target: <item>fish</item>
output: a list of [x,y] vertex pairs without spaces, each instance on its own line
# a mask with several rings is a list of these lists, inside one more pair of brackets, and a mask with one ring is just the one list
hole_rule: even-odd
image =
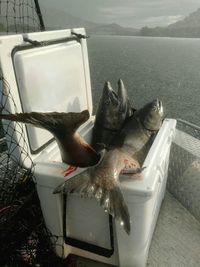
[[124,126],[119,133],[112,142],[111,147],[120,147],[132,156],[136,153],[140,151],[148,143],[150,139],[160,128],[162,123],[164,111],[163,113],[163,106],[162,101],[156,99],[150,102],[145,105],[140,109],[134,112],[134,115],[129,118]]
[[112,142],[110,147],[101,151],[101,159],[97,164],[86,169],[86,170],[79,174],[70,178],[54,189],[54,194],[61,193],[69,194],[70,193],[77,193],[84,197],[95,198],[103,209],[113,216],[122,226],[125,231],[129,236],[131,229],[130,215],[129,212],[128,207],[124,199],[119,178],[119,174],[127,174],[133,176],[141,173],[143,169],[137,159],[137,153],[144,149],[152,136],[158,131],[162,124],[163,110],[163,106],[160,100],[156,99],[135,112],[126,122],[120,132],[116,136]]
[[122,127],[125,121],[128,117],[132,116],[135,110],[135,107],[131,106],[130,101],[127,95],[127,91],[122,80],[120,78],[118,81],[118,94],[113,90],[110,82],[108,81],[105,82],[103,90],[102,95],[99,102],[95,118],[94,129],[93,127],[92,143],[93,147],[97,149],[99,144],[104,144],[105,147],[108,146],[113,138],[118,132]]
[[78,167],[86,167],[94,165],[100,160],[101,155],[94,150],[92,146],[89,145],[77,131],[80,125],[81,125],[88,120],[90,116],[88,110],[84,110],[81,112],[67,112],[69,113],[61,112],[33,112],[27,113],[5,114],[0,114],[0,119],[2,119],[14,121],[31,124],[34,126],[45,129],[52,133],[57,143],[60,150],[62,161],[70,165]]

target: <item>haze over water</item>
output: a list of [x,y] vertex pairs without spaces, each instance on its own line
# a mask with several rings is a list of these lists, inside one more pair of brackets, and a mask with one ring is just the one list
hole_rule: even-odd
[[164,105],[166,117],[175,118],[181,118],[200,125],[200,39],[166,38],[135,37],[101,36],[91,36],[88,40],[88,50],[89,56],[93,98],[94,108],[94,113],[101,94],[104,82],[107,80],[111,81],[113,88],[117,89],[117,79],[122,78],[126,86],[130,99],[135,105],[138,108],[147,102],[155,98],[161,99]]

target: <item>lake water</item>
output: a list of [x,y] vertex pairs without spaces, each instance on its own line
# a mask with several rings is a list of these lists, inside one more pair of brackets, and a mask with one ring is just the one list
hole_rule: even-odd
[[[122,78],[127,88],[130,99],[135,105],[138,108],[147,102],[155,98],[159,98],[163,101],[166,117],[178,118],[182,118],[200,125],[200,39],[167,38],[134,37],[102,36],[91,36],[88,40],[88,48],[93,95],[94,113],[106,79],[112,82],[113,88],[117,88],[117,79]],[[0,138],[3,135],[0,126]]]
[[98,36],[91,36],[88,40],[88,49],[90,65],[91,79],[93,93],[94,111],[95,111],[103,86],[105,80],[111,81],[113,88],[117,88],[117,79],[122,78],[126,86],[130,99],[138,108],[147,102],[155,98],[161,99],[164,105],[166,117],[177,118],[181,118],[200,125],[200,39],[166,38],[132,37]]

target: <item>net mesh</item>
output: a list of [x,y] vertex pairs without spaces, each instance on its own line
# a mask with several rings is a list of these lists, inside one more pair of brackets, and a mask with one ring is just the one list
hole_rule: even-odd
[[[75,266],[72,258],[65,260],[59,258],[54,254],[53,246],[58,237],[52,235],[48,230],[45,225],[40,207],[40,203],[37,194],[34,179],[34,165],[28,153],[28,147],[25,140],[23,126],[19,123],[4,122],[0,122],[0,245],[0,266],[56,266]],[[42,20],[38,2],[31,0],[0,0],[0,34],[8,34],[29,32],[33,32],[43,30]],[[9,103],[12,103],[17,113],[17,111],[14,99],[11,92],[12,91],[8,83],[5,79],[0,68],[0,112],[9,113]],[[15,141],[14,135],[17,131],[19,137],[22,145]],[[28,162],[29,169],[24,168],[23,161]],[[15,156],[20,154],[15,152],[21,152],[19,157]]]
[[33,32],[41,30],[41,23],[40,18],[41,20],[40,14],[38,14],[36,4],[34,0],[1,0],[0,3],[0,30],[1,34],[4,33],[9,34],[25,32]]
[[[35,264],[44,264],[41,266],[52,266],[48,264],[53,262],[54,266],[62,266],[62,260],[56,257],[53,251],[51,241],[53,237],[48,231],[45,226],[41,212],[39,200],[36,191],[34,180],[34,165],[27,151],[27,145],[25,141],[23,128],[20,123],[4,123],[4,129],[1,127],[1,136],[7,135],[5,136],[12,141],[7,144],[2,142],[0,149],[0,234],[0,256],[0,266],[22,266],[25,264],[36,266]],[[1,97],[0,98],[0,112],[9,113],[7,109],[7,102],[12,102],[15,107],[14,100],[10,91],[9,85],[5,80],[1,73],[0,78]],[[19,145],[13,137],[17,130],[24,145],[19,148]],[[19,160],[22,158],[29,161],[29,168],[25,169],[23,166],[23,161]],[[20,149],[21,156],[17,157],[13,156],[16,149]],[[54,242],[56,242],[56,237],[54,237]]]
[[175,138],[171,148],[168,181],[168,189],[182,204],[185,207],[200,221],[200,163],[200,127],[196,126],[181,120],[177,120],[177,124]]

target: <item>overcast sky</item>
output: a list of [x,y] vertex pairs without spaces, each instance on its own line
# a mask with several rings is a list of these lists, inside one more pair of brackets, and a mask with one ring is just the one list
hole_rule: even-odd
[[177,21],[186,16],[200,7],[200,0],[103,0],[61,0],[57,1],[53,0],[42,0],[42,5],[47,5],[57,9],[65,10],[67,12],[73,15],[84,19],[90,21],[101,23],[112,23],[114,22],[124,26],[139,28],[145,26],[163,26],[168,25]]

